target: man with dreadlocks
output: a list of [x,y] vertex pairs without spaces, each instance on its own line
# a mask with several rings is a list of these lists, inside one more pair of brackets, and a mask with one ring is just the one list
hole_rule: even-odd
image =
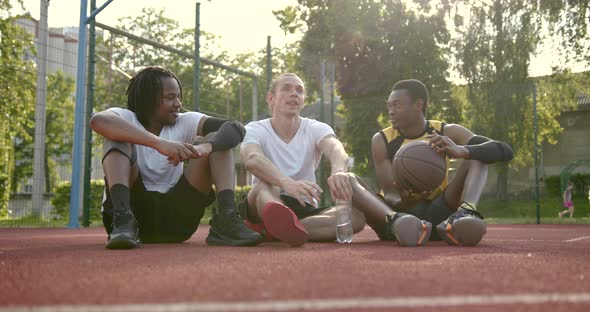
[[[113,107],[95,114],[90,121],[91,128],[104,137],[103,148],[103,162],[106,184],[102,215],[108,238],[106,249],[128,249],[137,247],[140,242],[151,243],[184,242],[194,234],[207,207],[217,198],[218,208],[210,222],[211,226],[206,242],[211,245],[249,246],[256,245],[262,241],[261,235],[247,228],[242,222],[235,208],[234,193],[234,163],[231,149],[242,141],[245,133],[244,127],[238,122],[212,117],[196,112],[182,112],[182,86],[176,76],[169,70],[159,67],[147,67],[131,79],[127,91],[127,109]],[[198,138],[204,138],[203,143],[194,145]],[[211,189],[214,183],[217,194]]]

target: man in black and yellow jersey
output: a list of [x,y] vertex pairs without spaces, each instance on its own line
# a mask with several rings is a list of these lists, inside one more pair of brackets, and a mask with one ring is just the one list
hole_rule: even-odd
[[[449,244],[469,246],[477,244],[486,232],[486,226],[480,213],[475,208],[486,182],[488,172],[487,164],[500,161],[508,161],[512,159],[513,153],[509,145],[475,134],[464,126],[426,119],[428,100],[428,90],[422,82],[413,79],[396,82],[387,101],[387,107],[391,126],[376,133],[372,139],[372,152],[377,179],[383,193],[380,204],[375,200],[378,196],[363,195],[364,204],[356,206],[366,215],[366,221],[383,240],[396,240],[402,245],[422,245],[429,235],[431,240],[446,240]],[[399,187],[392,174],[392,159],[401,146],[415,140],[426,140],[440,153],[444,153],[447,158],[464,159],[450,182],[446,178],[439,188],[429,194],[414,194]],[[436,226],[436,231],[430,232],[431,224]],[[353,188],[363,187],[358,183],[353,183]],[[375,204],[369,205],[369,200]]]

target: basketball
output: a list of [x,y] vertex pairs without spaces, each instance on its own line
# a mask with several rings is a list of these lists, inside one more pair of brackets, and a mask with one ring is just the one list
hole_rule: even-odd
[[427,141],[414,141],[402,146],[395,155],[392,164],[393,168],[392,173],[399,186],[403,189],[417,193],[430,192],[437,188],[442,183],[446,176],[447,165],[445,155],[437,153],[435,149],[430,146]]

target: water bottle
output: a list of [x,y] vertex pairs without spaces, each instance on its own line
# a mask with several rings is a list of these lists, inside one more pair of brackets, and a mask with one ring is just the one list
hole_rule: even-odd
[[352,215],[352,201],[338,201],[335,206],[336,208],[336,237],[338,243],[351,243],[353,238]]

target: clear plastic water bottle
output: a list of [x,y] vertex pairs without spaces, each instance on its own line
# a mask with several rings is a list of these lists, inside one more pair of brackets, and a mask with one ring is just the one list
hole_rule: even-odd
[[352,215],[352,201],[339,201],[335,203],[336,211],[336,237],[338,243],[351,243],[353,238]]

